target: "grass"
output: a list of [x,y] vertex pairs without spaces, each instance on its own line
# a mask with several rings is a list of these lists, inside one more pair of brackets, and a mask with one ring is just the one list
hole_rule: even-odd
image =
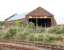
[[0,50],[15,50],[17,49],[13,49],[4,47],[5,48],[0,48]]
[[[37,30],[34,26],[33,23],[28,23],[30,24],[24,24],[24,26],[19,24],[21,26],[15,25],[15,26],[10,28],[6,28],[7,31],[3,31],[6,29],[2,29],[0,32],[0,39],[6,40],[5,41],[7,40],[10,41],[12,40],[15,41],[32,41],[34,43],[38,43],[36,42],[41,43],[55,43],[55,44],[59,42],[60,40],[60,42],[64,42],[64,26],[56,26],[48,28],[45,30],[45,28],[39,27],[37,25]],[[0,40],[0,41],[1,41],[2,40]]]

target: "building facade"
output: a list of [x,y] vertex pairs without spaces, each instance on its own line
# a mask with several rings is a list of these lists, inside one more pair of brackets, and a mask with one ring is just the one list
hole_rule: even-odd
[[28,23],[31,22],[35,24],[36,25],[37,24],[38,26],[42,26],[45,27],[43,26],[49,27],[57,25],[56,24],[56,22],[54,18],[54,15],[47,11],[41,7],[39,7],[37,8],[31,12],[26,15],[26,20],[27,18]]

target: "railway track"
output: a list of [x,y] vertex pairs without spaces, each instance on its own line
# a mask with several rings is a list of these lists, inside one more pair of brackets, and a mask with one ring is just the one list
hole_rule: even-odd
[[5,47],[17,50],[42,50],[42,48],[34,47],[36,46],[25,45],[21,44],[23,45],[19,44],[11,43],[0,42],[0,48],[5,48]]
[[0,42],[0,48],[5,48],[5,47],[17,50],[64,50],[64,46],[53,45],[47,44],[39,45],[41,44],[35,44],[22,42],[20,43],[16,43],[4,42]]

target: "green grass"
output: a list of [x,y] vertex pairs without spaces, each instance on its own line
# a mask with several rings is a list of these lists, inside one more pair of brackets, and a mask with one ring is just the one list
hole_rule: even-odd
[[[24,26],[22,25],[18,26],[18,25],[15,26],[10,28],[6,28],[7,31],[3,31],[6,29],[2,29],[0,32],[0,39],[6,40],[10,40],[9,41],[11,40],[16,41],[14,40],[21,41],[32,41],[34,43],[38,43],[36,42],[41,43],[55,43],[57,41],[61,41],[62,42],[63,41],[64,43],[63,39],[64,41],[64,26],[56,26],[45,29],[46,28],[38,27],[38,25],[36,30],[35,25],[34,27],[33,23],[29,23],[31,24],[24,24]],[[1,41],[2,40],[0,40],[0,41]]]

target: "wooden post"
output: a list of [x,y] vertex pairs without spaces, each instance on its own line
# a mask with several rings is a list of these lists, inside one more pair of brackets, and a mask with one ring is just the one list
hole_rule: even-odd
[[36,19],[36,33],[37,31],[38,23],[37,16]]

